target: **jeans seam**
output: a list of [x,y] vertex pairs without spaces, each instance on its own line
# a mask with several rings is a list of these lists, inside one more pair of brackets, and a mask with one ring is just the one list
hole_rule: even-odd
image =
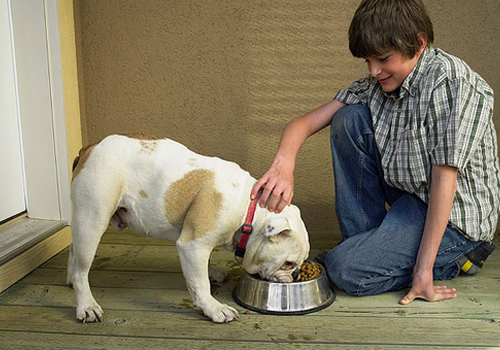
[[365,155],[361,154],[360,159],[358,163],[359,170],[359,177],[357,185],[357,199],[360,204],[360,209],[363,216],[364,221],[365,225],[365,231],[367,230],[369,223],[369,219],[367,214],[363,207],[362,202],[363,201],[362,194],[362,185],[364,176],[363,171],[362,165],[364,160],[364,156]]
[[[360,152],[360,157],[358,162],[359,176],[357,187],[357,199],[360,204],[361,212],[363,216],[364,221],[365,225],[365,231],[369,229],[370,225],[370,221],[368,216],[363,208],[362,201],[363,203],[362,192],[362,187],[364,176],[364,165],[365,155]],[[364,129],[360,134],[360,135],[355,141],[356,146],[359,150],[365,136],[373,132],[369,129]]]

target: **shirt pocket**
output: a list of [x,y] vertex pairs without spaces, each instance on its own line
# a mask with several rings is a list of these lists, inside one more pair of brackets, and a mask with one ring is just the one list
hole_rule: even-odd
[[407,192],[414,193],[428,184],[429,174],[429,160],[427,154],[427,136],[425,127],[417,129],[406,129],[402,132],[400,137],[395,144],[391,161],[388,165],[389,170],[388,172],[393,178],[388,181],[397,187],[401,188]]

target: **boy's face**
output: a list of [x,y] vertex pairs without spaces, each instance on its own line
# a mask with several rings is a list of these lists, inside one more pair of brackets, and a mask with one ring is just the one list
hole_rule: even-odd
[[365,58],[365,62],[367,63],[370,75],[378,80],[383,90],[387,92],[392,92],[399,88],[415,66],[422,52],[417,53],[412,59],[404,55],[400,51],[394,50],[390,50],[384,54]]

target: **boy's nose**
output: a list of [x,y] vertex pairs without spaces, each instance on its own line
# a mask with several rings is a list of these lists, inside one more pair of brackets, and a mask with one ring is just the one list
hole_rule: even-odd
[[371,76],[376,78],[377,77],[381,75],[382,71],[381,65],[378,64],[374,62],[369,62],[368,65],[368,69]]

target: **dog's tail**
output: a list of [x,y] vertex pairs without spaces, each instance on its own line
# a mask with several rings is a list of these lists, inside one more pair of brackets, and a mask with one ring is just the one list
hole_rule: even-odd
[[84,147],[80,149],[79,154],[74,160],[72,167],[73,175],[74,178],[79,171],[78,166],[82,167],[86,160],[88,156],[89,155],[85,153],[90,153],[91,149],[97,144],[93,144]]
[[80,159],[80,158],[79,154],[74,160],[72,167],[72,171],[74,172],[76,167],[77,166]]

